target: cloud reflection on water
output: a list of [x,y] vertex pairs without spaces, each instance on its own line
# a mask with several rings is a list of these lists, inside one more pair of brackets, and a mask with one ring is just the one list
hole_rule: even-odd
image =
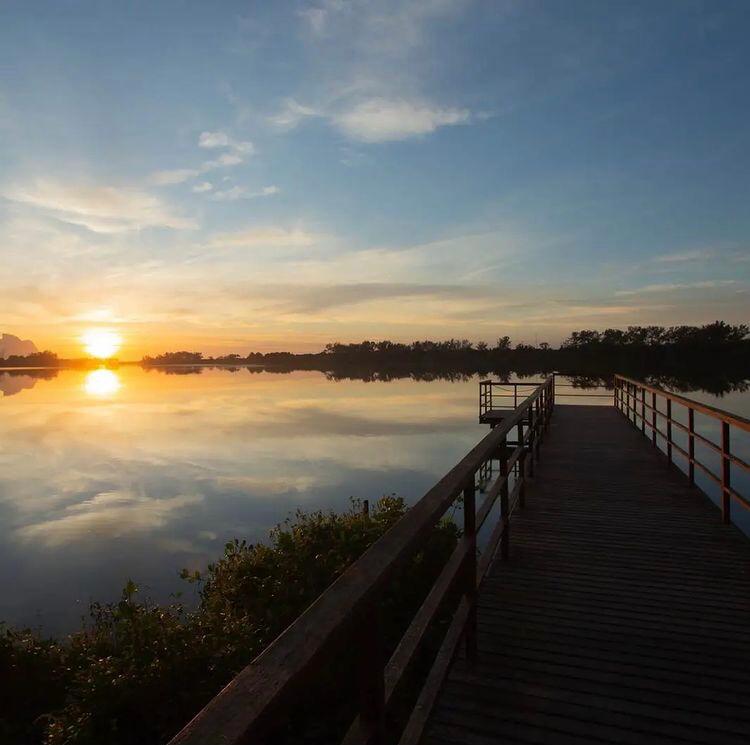
[[75,623],[88,598],[112,599],[129,576],[143,582],[157,598],[184,588],[176,575],[183,566],[200,567],[220,553],[223,542],[235,536],[257,541],[296,508],[343,508],[351,495],[370,499],[395,491],[409,498],[417,497],[485,431],[476,422],[474,384],[418,383],[408,380],[391,383],[332,382],[319,373],[268,374],[208,370],[200,376],[152,376],[137,367],[123,366],[118,370],[62,371],[56,379],[2,401],[0,471],[0,579],[18,588],[13,598],[0,599],[0,621],[39,621],[55,631]]

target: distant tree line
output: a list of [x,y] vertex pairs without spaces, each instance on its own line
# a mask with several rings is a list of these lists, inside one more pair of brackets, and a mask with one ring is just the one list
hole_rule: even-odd
[[569,356],[570,351],[595,351],[659,349],[681,349],[727,348],[746,344],[750,329],[746,324],[734,325],[719,321],[701,326],[630,326],[626,329],[586,330],[575,331],[556,349],[545,342],[535,345],[519,343],[514,346],[509,336],[501,336],[492,344],[485,341],[473,342],[466,339],[452,339],[440,341],[422,340],[406,343],[387,340],[347,343],[335,342],[327,344],[320,354],[294,354],[289,352],[251,353],[243,357],[237,353],[216,357],[206,357],[200,352],[179,351],[166,353],[153,357],[147,356],[142,359],[143,366],[170,365],[231,364],[240,365],[326,357],[330,359],[377,357],[384,358],[423,357],[498,356],[517,356],[535,353]]
[[50,351],[42,351],[23,356],[19,355],[14,355],[4,358],[0,358],[0,367],[57,367],[61,364],[57,354]]

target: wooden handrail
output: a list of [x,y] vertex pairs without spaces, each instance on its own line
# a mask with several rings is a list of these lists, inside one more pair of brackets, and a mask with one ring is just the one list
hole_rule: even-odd
[[[508,553],[510,516],[517,504],[521,504],[526,476],[532,474],[540,443],[554,406],[553,378],[538,385],[523,402],[500,423],[323,592],[279,637],[245,668],[172,739],[169,745],[238,745],[260,737],[284,717],[296,693],[323,672],[331,649],[356,629],[361,636],[363,630],[357,620],[368,619],[361,649],[378,650],[382,645],[375,610],[384,589],[397,570],[422,547],[436,524],[460,495],[464,497],[464,534],[387,664],[374,653],[360,655],[360,713],[345,739],[346,743],[377,743],[381,738],[383,717],[396,689],[424,639],[428,627],[452,587],[461,582],[463,597],[400,742],[415,742],[425,720],[425,703],[430,701],[435,682],[446,668],[445,655],[451,656],[460,638],[466,638],[468,651],[475,649],[475,599],[477,585],[498,545],[504,558]],[[501,516],[477,570],[475,484],[480,466],[492,459],[501,461],[501,475],[483,504],[479,515],[484,522],[489,512],[488,499],[501,498]],[[508,438],[515,429],[519,435],[514,451],[508,452]],[[516,484],[509,495],[510,464],[516,468]]]
[[[695,484],[695,471],[696,467],[721,488],[721,509],[723,522],[731,523],[731,500],[735,501],[750,510],[750,500],[738,493],[731,483],[731,466],[734,465],[745,470],[750,470],[750,465],[731,452],[731,428],[735,427],[741,431],[750,432],[750,420],[738,415],[637,380],[621,375],[615,375],[614,404],[634,426],[639,427],[644,434],[649,429],[653,445],[657,445],[659,436],[664,440],[667,457],[671,464],[675,452],[684,458],[688,467],[687,475],[691,484]],[[721,422],[721,443],[714,442],[695,430],[695,411]],[[695,456],[695,444],[696,440],[718,454],[721,464],[721,473],[717,474]],[[672,415],[672,402],[687,408],[688,424],[677,421]],[[687,435],[687,450],[673,440],[673,427]],[[659,396],[666,401],[665,412],[658,409],[657,402]],[[658,427],[658,417],[663,419],[666,425],[663,430]],[[646,392],[650,393],[651,403],[646,402]],[[647,411],[651,413],[650,422],[646,416]]]
[[750,431],[750,420],[734,413],[711,406],[664,389],[660,387],[617,374],[614,379],[635,385],[641,388],[699,412],[728,423],[745,431]]

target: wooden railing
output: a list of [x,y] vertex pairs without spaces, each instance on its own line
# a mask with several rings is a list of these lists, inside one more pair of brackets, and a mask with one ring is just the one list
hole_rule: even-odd
[[489,412],[504,409],[514,409],[518,407],[519,401],[523,402],[529,392],[543,385],[545,381],[523,382],[505,382],[489,380],[484,380],[479,382],[479,407],[480,419]]
[[[453,655],[463,637],[469,658],[476,658],[476,590],[498,549],[501,559],[509,555],[511,517],[515,508],[524,506],[527,477],[533,475],[534,464],[554,406],[553,379],[542,382],[500,423],[331,585],[295,622],[218,694],[172,741],[171,745],[234,745],[257,742],[288,716],[296,695],[314,684],[329,665],[333,648],[347,639],[356,639],[359,713],[343,741],[348,744],[383,742],[385,717],[437,617],[451,591],[458,590],[461,597],[423,687],[399,740],[400,745],[417,744]],[[385,660],[377,605],[394,573],[421,548],[436,525],[459,497],[463,497],[464,533],[389,659]],[[482,465],[491,460],[500,460],[500,473],[477,508],[476,479]],[[480,557],[477,553],[477,532],[487,520],[499,497],[501,514]]]
[[[479,422],[489,421],[487,416],[494,412],[515,409],[528,393],[530,389],[534,389],[548,381],[552,381],[551,394],[553,398],[559,397],[564,399],[581,397],[589,399],[596,398],[602,398],[611,399],[611,393],[598,393],[571,383],[560,382],[560,376],[555,372],[545,381],[539,381],[527,382],[523,381],[509,382],[490,380],[482,380],[479,384]],[[604,386],[597,386],[594,390],[609,389]],[[565,392],[570,388],[575,392]]]
[[[686,460],[688,480],[695,485],[695,471],[696,467],[721,489],[721,506],[723,523],[731,523],[731,501],[735,500],[745,508],[750,510],[750,501],[736,490],[731,481],[731,467],[735,466],[746,471],[750,471],[750,465],[731,451],[731,433],[733,428],[739,431],[750,432],[750,420],[731,413],[628,377],[615,375],[614,404],[645,436],[648,429],[655,447],[661,436],[668,460],[672,463],[675,453]],[[696,430],[695,418],[697,412],[721,423],[721,442],[715,442]],[[718,454],[721,473],[716,473],[696,457],[695,449],[696,441]],[[687,424],[678,421],[673,415],[673,403],[687,409]],[[686,434],[687,449],[680,446],[673,438],[674,429]],[[658,408],[658,401],[664,401],[664,412]]]

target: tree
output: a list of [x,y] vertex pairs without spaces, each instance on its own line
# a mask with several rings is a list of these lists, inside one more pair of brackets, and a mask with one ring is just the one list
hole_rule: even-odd
[[495,349],[498,350],[506,351],[511,349],[511,341],[510,337],[506,335],[506,336],[499,337],[496,343]]

